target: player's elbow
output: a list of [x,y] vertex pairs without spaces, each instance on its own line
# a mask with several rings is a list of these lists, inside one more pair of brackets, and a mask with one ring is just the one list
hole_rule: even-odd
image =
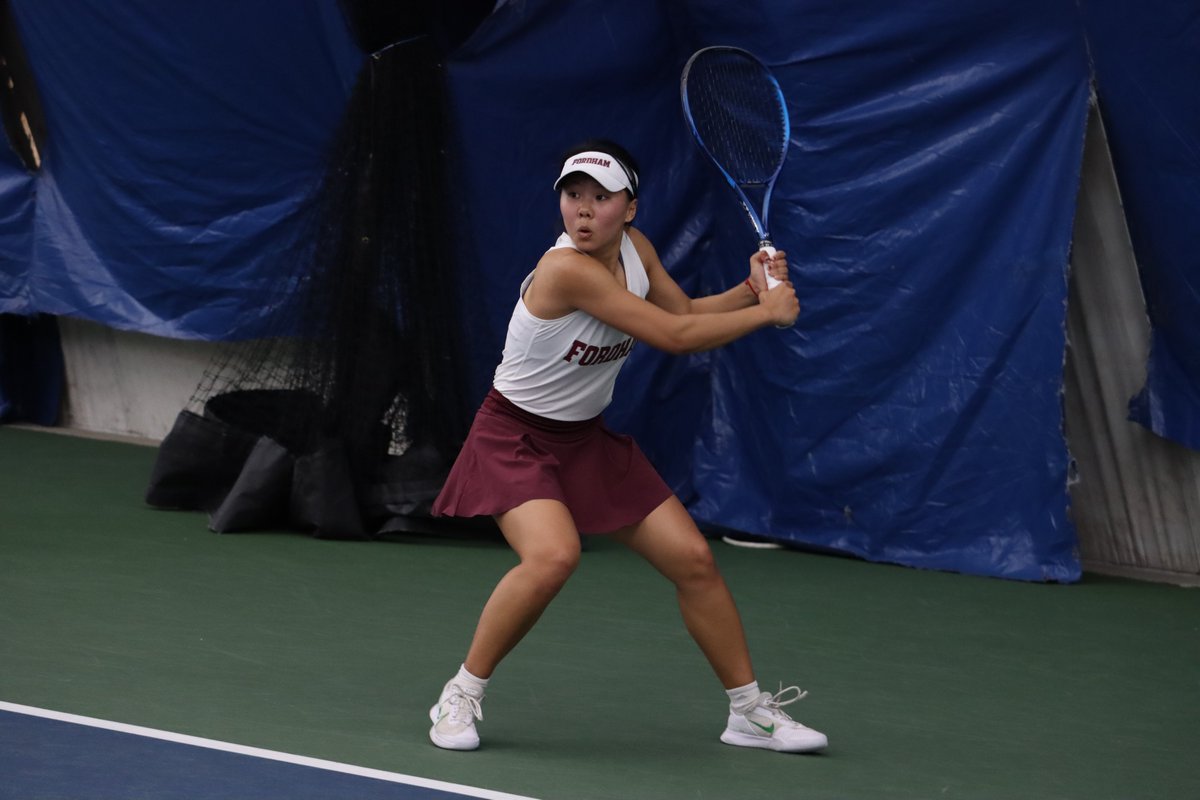
[[665,338],[655,343],[656,348],[670,355],[684,355],[695,351],[688,348],[684,343],[672,338]]
[[681,355],[692,352],[686,339],[680,332],[673,328],[669,330],[658,331],[653,337],[647,337],[643,340],[656,349],[671,355]]
[[685,355],[703,351],[712,348],[701,335],[702,331],[687,316],[681,316],[676,318],[676,323],[665,334],[659,346],[666,352],[673,355]]

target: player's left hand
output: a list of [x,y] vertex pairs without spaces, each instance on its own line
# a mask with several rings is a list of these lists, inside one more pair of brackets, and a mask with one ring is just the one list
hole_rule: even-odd
[[765,250],[758,250],[750,259],[750,271],[749,280],[756,293],[765,292],[767,288],[764,270],[768,270],[773,277],[781,282],[788,282],[790,279],[785,251],[777,250],[773,257],[769,257]]

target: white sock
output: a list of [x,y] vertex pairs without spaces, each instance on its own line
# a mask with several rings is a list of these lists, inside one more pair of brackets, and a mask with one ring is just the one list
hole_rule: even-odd
[[745,713],[756,705],[761,693],[756,680],[744,686],[726,690],[730,703],[731,710],[737,713]]
[[464,664],[462,664],[454,681],[468,691],[468,693],[476,697],[482,697],[490,679],[478,678],[468,671]]

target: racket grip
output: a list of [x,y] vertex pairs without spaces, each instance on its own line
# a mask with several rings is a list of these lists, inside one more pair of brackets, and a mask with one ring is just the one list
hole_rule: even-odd
[[[770,290],[781,282],[773,277],[764,265],[764,273],[767,289]],[[760,243],[760,250],[765,253],[770,257],[775,256],[776,250],[770,242],[765,241]]]
[[[760,250],[772,258],[775,254],[776,250],[769,240],[760,241]],[[773,277],[764,265],[764,275],[766,282],[767,289],[769,290],[782,283]],[[781,329],[786,329],[790,327],[789,325],[776,325],[775,327]]]

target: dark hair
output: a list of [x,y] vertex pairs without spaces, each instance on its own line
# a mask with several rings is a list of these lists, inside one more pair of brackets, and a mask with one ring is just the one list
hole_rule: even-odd
[[631,200],[636,198],[638,193],[640,169],[636,160],[628,150],[619,144],[611,140],[602,138],[593,138],[580,143],[563,153],[559,159],[559,165],[563,164],[570,157],[586,151],[600,151],[612,155],[618,162],[628,177],[633,190],[626,190]]

